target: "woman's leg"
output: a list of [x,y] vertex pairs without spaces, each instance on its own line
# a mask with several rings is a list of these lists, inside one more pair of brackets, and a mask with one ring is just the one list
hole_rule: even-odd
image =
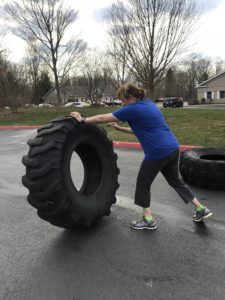
[[200,204],[201,205],[190,188],[184,183],[180,176],[179,171],[179,150],[178,150],[172,154],[168,163],[160,170],[167,181],[176,191],[181,197],[185,203],[189,203],[190,202],[194,204],[197,208]]
[[192,204],[196,207],[194,208],[198,209],[202,207],[202,205],[196,197],[192,200]]
[[148,218],[147,219],[152,217],[152,215],[150,207],[146,208],[143,208],[143,215],[146,217],[144,218]]
[[154,161],[150,161],[144,160],[141,165],[138,175],[136,184],[135,199],[135,204],[142,207],[144,209],[144,213],[146,213],[146,215],[151,215],[150,207],[151,193],[150,189],[153,181],[160,170],[162,165],[161,160]]
[[161,171],[164,176],[169,184],[174,188],[184,201],[186,203],[191,203],[195,206],[196,210],[196,212],[193,217],[193,221],[196,222],[200,222],[204,219],[209,217],[213,214],[212,213],[208,208],[203,206],[193,193],[191,189],[184,183],[180,176],[178,167],[179,165],[179,152],[175,152],[171,157],[170,161]]

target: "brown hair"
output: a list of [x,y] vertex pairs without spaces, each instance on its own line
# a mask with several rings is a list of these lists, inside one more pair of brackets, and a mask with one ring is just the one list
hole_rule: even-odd
[[120,100],[129,98],[131,96],[135,97],[138,100],[143,99],[145,97],[145,93],[144,89],[140,89],[139,87],[132,83],[127,83],[123,85],[118,89],[117,94],[118,99],[120,99]]

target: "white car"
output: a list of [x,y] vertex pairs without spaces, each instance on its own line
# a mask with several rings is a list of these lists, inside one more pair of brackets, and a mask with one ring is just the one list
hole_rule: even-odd
[[91,105],[89,103],[81,102],[69,102],[64,105],[62,106],[67,107],[87,107]]
[[44,108],[55,107],[51,104],[45,103],[41,103],[40,105],[39,103],[39,108]]
[[39,105],[29,103],[24,106],[27,108],[37,108],[38,106]]
[[112,101],[117,105],[121,105],[122,103],[123,102],[119,99],[116,99]]

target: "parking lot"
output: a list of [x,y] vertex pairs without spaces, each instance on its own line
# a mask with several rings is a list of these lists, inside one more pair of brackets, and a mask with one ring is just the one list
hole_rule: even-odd
[[[201,201],[213,211],[213,216],[203,224],[196,224],[192,223],[193,206],[185,205],[179,197],[167,184],[162,176],[158,175],[153,185],[152,192],[152,207],[154,215],[158,223],[158,229],[153,232],[146,231],[136,232],[129,228],[129,222],[141,216],[141,210],[133,205],[133,197],[138,169],[143,156],[142,152],[138,150],[115,149],[118,155],[118,166],[121,171],[119,179],[120,187],[117,192],[117,203],[113,206],[111,215],[102,219],[97,225],[88,230],[67,230],[55,227],[40,219],[37,215],[35,209],[26,202],[27,190],[21,183],[21,178],[25,172],[25,168],[21,162],[22,156],[28,152],[27,140],[36,135],[36,130],[6,130],[0,132],[0,220],[0,240],[1,244],[0,257],[0,299],[8,300],[93,300],[110,299],[114,300],[153,299],[168,299],[225,300],[225,191],[209,191],[193,187],[194,191]],[[78,169],[77,174],[82,171]]]

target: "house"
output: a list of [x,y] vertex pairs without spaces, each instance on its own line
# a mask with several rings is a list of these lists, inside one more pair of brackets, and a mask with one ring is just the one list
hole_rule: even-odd
[[[88,96],[87,92],[83,87],[79,86],[74,86],[72,87],[70,86],[60,87],[60,96],[63,104],[70,102],[84,102],[88,100]],[[54,87],[42,97],[44,103],[52,104],[56,104],[57,103],[56,88]]]
[[116,100],[116,92],[115,88],[111,87],[107,87],[102,95],[102,97],[101,102],[104,103],[109,103],[113,101],[115,98]]
[[[65,86],[60,88],[60,94],[63,104],[70,102],[85,102],[88,100],[92,100],[90,99],[89,99],[87,91],[84,87],[80,86]],[[56,104],[57,102],[56,90],[54,86],[53,88],[42,97],[44,103],[52,104]],[[106,88],[102,96],[101,102],[108,101],[110,101],[116,98],[116,90],[112,88],[108,87],[109,88]]]
[[197,90],[197,98],[199,103],[225,103],[225,72],[222,73],[210,78],[207,80],[201,83],[196,86]]

